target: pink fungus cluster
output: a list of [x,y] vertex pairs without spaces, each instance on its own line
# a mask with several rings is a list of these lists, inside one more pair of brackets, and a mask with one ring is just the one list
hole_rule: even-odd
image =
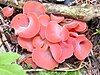
[[75,20],[72,21],[72,22],[60,24],[60,23],[64,21],[65,18],[62,16],[56,16],[52,14],[48,15],[46,14],[46,10],[44,6],[40,3],[35,1],[28,1],[24,4],[23,9],[23,13],[21,13],[15,16],[12,20],[10,26],[15,29],[15,34],[18,35],[17,40],[18,40],[18,44],[23,48],[27,49],[27,51],[31,52],[32,58],[27,59],[26,62],[27,62],[33,65],[33,68],[37,66],[48,70],[52,70],[53,69],[59,65],[59,63],[62,63],[67,59],[73,56],[73,55],[79,60],[84,60],[88,55],[92,49],[92,43],[86,38],[84,34],[79,34],[77,33],[84,32],[87,30],[87,24],[84,22],[79,21]]

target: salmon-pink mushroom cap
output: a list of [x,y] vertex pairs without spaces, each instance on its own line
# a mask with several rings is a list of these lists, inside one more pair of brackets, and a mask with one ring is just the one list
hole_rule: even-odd
[[39,36],[35,36],[32,40],[32,45],[35,47],[42,47],[44,43],[43,39]]
[[32,52],[33,52],[33,48],[34,50],[32,43],[32,39],[22,38],[23,37],[18,37],[17,40],[19,45],[23,48],[27,49],[27,51]]
[[17,35],[28,26],[29,22],[29,20],[27,16],[28,15],[22,14],[21,13],[17,15],[12,19],[10,26],[11,24],[11,27],[15,29],[15,34]]
[[77,21],[75,22],[79,25],[75,28],[75,31],[80,32],[85,32],[87,29],[88,28],[86,23],[85,22]]
[[78,24],[75,20],[69,23],[64,25],[68,30],[75,29],[78,25]]
[[64,17],[62,16],[56,16],[52,14],[50,15],[51,21],[56,21],[58,23],[62,22],[64,19]]
[[38,18],[35,13],[28,13],[27,15],[29,19],[29,23],[27,27],[20,32],[19,35],[21,37],[27,38],[31,38],[35,36],[37,33],[38,35],[38,33],[40,29],[40,24]]
[[45,69],[50,70],[51,70],[58,66],[58,63],[53,59],[51,54],[49,50],[43,50],[43,48],[35,48],[37,49],[33,51],[35,52],[32,53],[32,59],[36,64],[38,66]]
[[40,33],[41,38],[44,39],[45,37],[45,33],[46,27],[50,21],[50,17],[46,14],[44,15],[40,15],[39,18],[40,26],[41,24],[39,35]]
[[42,39],[46,39],[45,38],[46,26],[42,26],[41,24],[40,29],[39,35],[40,35]]
[[27,15],[23,14],[19,14],[14,17],[11,22],[11,27],[15,29],[15,33],[21,37],[27,38],[31,38],[35,36],[39,31],[40,29],[40,25],[38,19],[38,18],[35,13],[28,13]]
[[39,16],[39,21],[42,26],[47,26],[50,21],[50,17],[46,14],[42,15]]
[[45,33],[46,39],[50,42],[54,43],[62,41],[61,40],[61,33],[62,27],[55,21],[50,21],[46,28],[46,32]]
[[77,42],[76,37],[70,37],[65,41],[63,41],[67,44],[72,44],[75,50]]
[[24,4],[23,9],[23,13],[25,13],[26,14],[32,12],[30,13],[35,13],[39,16],[43,14],[45,14],[46,10],[44,6],[42,6],[44,5],[40,3],[35,1],[28,1]]
[[74,32],[69,32],[69,36],[74,38],[78,37],[78,33]]
[[62,41],[66,41],[69,37],[69,31],[68,30],[64,25],[61,32],[61,37]]
[[5,7],[2,9],[2,12],[5,17],[9,17],[13,14],[14,10],[14,8],[12,7],[7,7],[9,6]]
[[27,57],[24,62],[29,65],[34,69],[38,66],[33,62],[32,58]]
[[62,50],[62,54],[60,58],[60,63],[64,62],[66,58],[67,59],[69,58],[73,55],[74,49],[74,48],[72,44],[68,44],[64,42],[60,42],[60,45]]
[[87,24],[84,22],[79,21],[75,20],[73,20],[73,21],[67,24],[65,24],[65,26],[68,30],[72,31],[81,32],[85,32],[87,29]]
[[78,43],[77,44],[75,49],[74,54],[75,55],[77,59],[82,60],[84,60],[89,54],[92,49],[93,45],[92,44],[85,36],[86,35],[79,35],[76,39]]
[[54,59],[59,63],[60,63],[60,58],[62,54],[62,50],[60,45],[57,43],[55,44],[51,43],[49,44],[50,48],[50,51]]

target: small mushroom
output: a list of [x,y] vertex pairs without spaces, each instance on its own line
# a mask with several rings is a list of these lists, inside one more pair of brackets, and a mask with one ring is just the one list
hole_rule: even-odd
[[70,32],[73,28],[74,30],[78,25],[79,24],[75,21],[73,21],[64,25]]
[[32,40],[32,45],[35,47],[42,47],[44,43],[43,39],[39,36],[35,36]]
[[49,44],[50,47],[50,51],[52,55],[56,62],[61,63],[65,61],[65,59],[67,59],[71,57],[73,55],[74,49],[72,44],[67,44],[63,42],[59,42],[61,43],[51,44],[53,43]]
[[61,63],[60,58],[62,54],[62,51],[61,46],[57,43],[55,44],[51,43],[49,44],[50,48],[50,51],[53,57],[59,64],[60,61]]
[[9,17],[13,14],[14,10],[14,8],[12,7],[7,7],[9,6],[5,7],[2,9],[2,12],[5,17]]
[[39,34],[43,40],[44,39],[45,39],[46,27],[47,26],[42,26],[42,24],[40,28]]
[[38,66],[33,62],[32,58],[27,57],[24,62],[29,65],[34,69]]
[[75,31],[80,32],[85,32],[87,29],[87,24],[85,22],[77,21],[75,22],[79,25],[75,28]]
[[74,51],[74,48],[72,44],[68,44],[64,42],[60,42],[60,45],[62,50],[62,54],[60,58],[60,63],[64,62],[66,58],[67,59],[69,58],[73,55]]
[[28,38],[32,38],[33,37],[37,34],[38,34],[38,33],[40,29],[40,25],[37,15],[34,13],[29,13],[27,14],[29,21],[29,23],[27,27],[24,27],[26,28],[22,30],[19,34],[20,37]]
[[69,31],[73,31],[76,32],[74,31],[79,32],[85,32],[87,29],[87,24],[84,22],[73,20],[73,21],[69,23],[64,25]]
[[69,32],[68,29],[65,28],[67,27],[63,27],[59,25],[56,21],[50,21],[46,28],[45,35],[47,40],[53,43],[56,43],[62,41],[66,41],[67,40],[69,36]]
[[39,35],[40,33],[41,38],[44,39],[45,37],[46,26],[47,26],[50,21],[50,17],[46,14],[44,15],[40,15],[39,18],[40,26],[41,24]]
[[45,14],[46,11],[44,6],[40,3],[36,1],[28,1],[24,4],[23,9],[23,13],[25,13],[26,14],[32,12],[30,13],[35,13],[39,16],[43,14]]
[[33,52],[34,49],[32,43],[32,39],[22,38],[23,37],[18,37],[17,40],[18,40],[18,44],[23,48],[24,48],[28,50],[26,51]]
[[58,23],[62,22],[64,19],[64,17],[62,16],[56,16],[52,14],[50,14],[51,21],[56,21]]
[[50,21],[46,28],[46,30],[45,35],[47,40],[53,43],[60,42],[61,40],[61,31],[62,27],[55,21]]
[[72,44],[75,50],[77,42],[76,37],[70,37],[65,41],[63,41],[67,44]]
[[46,14],[42,15],[39,16],[39,21],[42,26],[47,26],[50,21],[50,17]]
[[29,20],[27,16],[28,15],[22,14],[21,13],[17,15],[12,19],[10,26],[15,29],[15,34],[17,35],[27,27],[29,23]]
[[15,33],[21,37],[27,38],[31,38],[35,36],[39,31],[40,29],[40,24],[38,20],[38,18],[35,13],[28,13],[27,15],[23,14],[19,14],[14,17],[11,22],[11,27],[15,29]]
[[36,64],[38,66],[45,69],[50,70],[51,70],[58,66],[58,63],[53,59],[51,54],[49,50],[47,50],[49,49],[45,50],[42,48],[38,48],[40,47],[36,48],[32,54],[32,59]]
[[92,49],[93,45],[92,44],[85,36],[86,35],[79,35],[76,39],[78,43],[77,43],[75,48],[74,55],[75,55],[77,59],[82,60],[84,60],[88,55]]
[[69,31],[68,30],[64,25],[61,32],[61,37],[62,41],[66,41],[69,37]]

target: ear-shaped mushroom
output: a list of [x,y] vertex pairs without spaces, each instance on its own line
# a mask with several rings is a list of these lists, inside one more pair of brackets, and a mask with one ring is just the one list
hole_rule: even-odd
[[53,44],[51,43],[49,44],[51,53],[54,59],[59,63],[60,62],[60,58],[62,54],[62,50],[60,45],[56,43],[57,44]]
[[23,9],[23,13],[25,13],[26,14],[32,12],[30,13],[35,13],[39,16],[43,14],[45,14],[46,11],[44,6],[40,3],[35,1],[28,1],[24,4]]
[[69,37],[69,33],[68,28],[67,30],[65,26],[63,26],[61,33],[61,37],[62,41],[66,41]]
[[66,58],[67,59],[69,58],[73,55],[74,49],[74,48],[72,44],[68,44],[64,42],[60,42],[60,45],[62,50],[62,54],[60,58],[60,63],[64,62]]
[[74,29],[78,32],[85,32],[87,29],[87,24],[85,22],[77,21],[75,22],[79,25]]
[[35,36],[37,37],[34,37],[32,41],[32,45],[35,47],[42,47],[44,43],[43,38],[42,40],[40,36]]
[[40,32],[39,33],[43,40],[45,37],[45,35],[46,27],[50,21],[50,17],[46,14],[45,15],[41,15],[39,16],[39,20],[41,27],[40,28]]
[[67,44],[72,44],[75,50],[77,42],[76,38],[72,37],[70,37],[64,42]]
[[27,15],[23,14],[19,14],[12,19],[11,23],[11,27],[15,29],[16,34],[17,34],[21,37],[27,38],[31,38],[35,36],[39,31],[40,29],[40,25],[38,19],[38,18],[35,13],[28,13]]
[[24,62],[29,65],[31,65],[31,66],[33,69],[37,67],[37,65],[33,62],[32,58],[27,57]]
[[46,14],[42,15],[39,16],[39,21],[42,26],[47,26],[50,21],[50,17]]
[[60,42],[61,40],[61,31],[62,27],[59,25],[58,25],[56,21],[50,21],[46,28],[46,30],[45,35],[47,40],[53,43]]
[[91,42],[84,36],[86,35],[79,35],[76,39],[78,43],[77,44],[75,49],[74,54],[75,55],[77,59],[82,60],[84,60],[88,55],[92,49],[92,47],[93,47]]
[[65,24],[65,26],[66,28],[71,31],[84,32],[87,30],[87,26],[85,22],[77,21],[75,20],[67,24]]
[[3,16],[4,15],[6,17],[10,17],[13,13],[14,10],[13,7],[7,7],[9,6],[5,7],[2,9]]
[[32,39],[28,39],[20,37],[18,37],[17,40],[18,40],[18,44],[23,48],[27,49],[27,51],[32,52],[33,52],[33,50]]
[[52,14],[50,15],[51,21],[56,21],[58,23],[62,22],[64,19],[64,17],[62,16],[56,16]]
[[78,25],[79,24],[75,21],[73,21],[69,23],[64,25],[68,30],[75,29]]
[[41,48],[35,48],[37,49],[33,51],[35,52],[32,53],[32,59],[36,64],[38,66],[45,69],[50,70],[51,70],[58,66],[58,63],[53,59],[51,54],[49,50],[44,50]]
[[21,37],[28,38],[32,38],[33,37],[39,32],[40,28],[40,24],[38,18],[35,13],[28,13],[27,15],[29,19],[29,25],[24,29],[22,29],[24,30],[20,32],[19,35]]
[[45,38],[46,26],[42,26],[41,24],[40,28],[40,32],[39,33],[42,39],[46,39]]
[[28,26],[29,22],[28,24],[29,19],[28,19],[27,15],[23,14],[19,14],[15,16],[12,20],[10,26],[11,24],[11,27],[15,29],[15,34],[17,35]]

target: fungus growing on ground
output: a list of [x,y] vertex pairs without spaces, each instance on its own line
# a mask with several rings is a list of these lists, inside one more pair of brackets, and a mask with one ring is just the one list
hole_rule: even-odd
[[30,67],[35,68],[38,66],[33,62],[32,58],[28,57],[27,57],[24,62],[30,66]]
[[72,44],[66,44],[68,43],[61,42],[60,45],[62,50],[62,54],[60,58],[60,61],[61,63],[65,61],[65,59],[66,59],[70,58],[73,54],[74,50],[74,48]]
[[55,21],[50,21],[46,28],[46,30],[45,35],[47,40],[53,43],[60,42],[61,40],[61,31],[62,27]]
[[28,39],[20,37],[17,38],[18,42],[18,44],[23,48],[28,50],[26,51],[33,52],[33,48],[34,50],[32,43],[32,39]]
[[37,16],[39,16],[43,14],[45,14],[46,11],[44,6],[40,3],[35,1],[28,1],[24,4],[23,9],[23,13],[26,14],[31,12],[32,14],[33,12],[37,14]]
[[33,37],[37,34],[38,34],[38,33],[40,29],[40,24],[38,20],[38,18],[35,13],[29,13],[27,14],[29,21],[29,22],[28,26],[23,29],[19,34],[20,37],[28,38],[32,38]]
[[37,36],[33,38],[32,41],[32,45],[35,47],[42,47],[44,44],[44,42],[40,36]]
[[86,35],[80,35],[76,38],[77,42],[74,52],[74,56],[75,55],[77,59],[82,60],[84,60],[88,55],[92,49],[93,45],[92,44],[85,36]]
[[45,69],[49,70],[53,69],[58,66],[58,64],[53,58],[49,50],[45,50],[41,48],[37,47],[39,48],[36,48],[32,54],[32,58],[33,60],[36,64],[38,66]]
[[87,57],[90,52],[92,48],[92,44],[83,34],[79,34],[77,33],[82,33],[86,31],[87,30],[87,26],[85,22],[78,21],[74,20],[67,23],[60,24],[63,22],[64,22],[64,17],[59,17],[52,14],[51,15],[47,15],[45,12],[45,8],[41,3],[34,1],[28,1],[24,4],[23,9],[23,13],[21,14],[16,15],[12,20],[11,23],[11,27],[15,29],[16,34],[18,37],[17,36],[18,43],[21,47],[27,49],[27,51],[31,52],[32,58],[26,59],[30,61],[25,63],[29,63],[32,64],[32,61],[39,67],[49,70],[51,70],[55,68],[56,67],[58,67],[59,63],[62,63],[67,59],[74,55],[79,60],[83,60]]
[[64,19],[64,17],[62,16],[56,16],[52,14],[50,15],[51,21],[56,21],[58,23],[62,22]]
[[85,32],[87,29],[87,24],[84,22],[73,20],[73,21],[67,24],[62,24],[70,31],[81,32]]
[[45,14],[44,15],[40,15],[39,17],[39,21],[41,26],[40,27],[40,32],[39,33],[43,40],[45,37],[46,27],[50,21],[50,19],[49,15]]
[[28,19],[27,15],[23,14],[19,13],[21,14],[16,15],[12,20],[10,26],[11,24],[11,27],[15,29],[15,34],[18,35],[24,28],[28,26],[29,22],[28,24]]
[[2,9],[2,12],[5,17],[9,17],[13,14],[14,10],[14,8],[12,7],[7,7],[9,6],[5,7]]
[[[31,38],[35,36],[39,31],[40,29],[40,25],[38,19],[38,18],[35,13],[28,13],[27,15],[23,14],[19,14],[14,17],[11,22],[11,28],[12,26],[15,30],[15,33],[19,35],[21,37],[27,38]],[[28,34],[28,35],[27,36],[27,34]]]

